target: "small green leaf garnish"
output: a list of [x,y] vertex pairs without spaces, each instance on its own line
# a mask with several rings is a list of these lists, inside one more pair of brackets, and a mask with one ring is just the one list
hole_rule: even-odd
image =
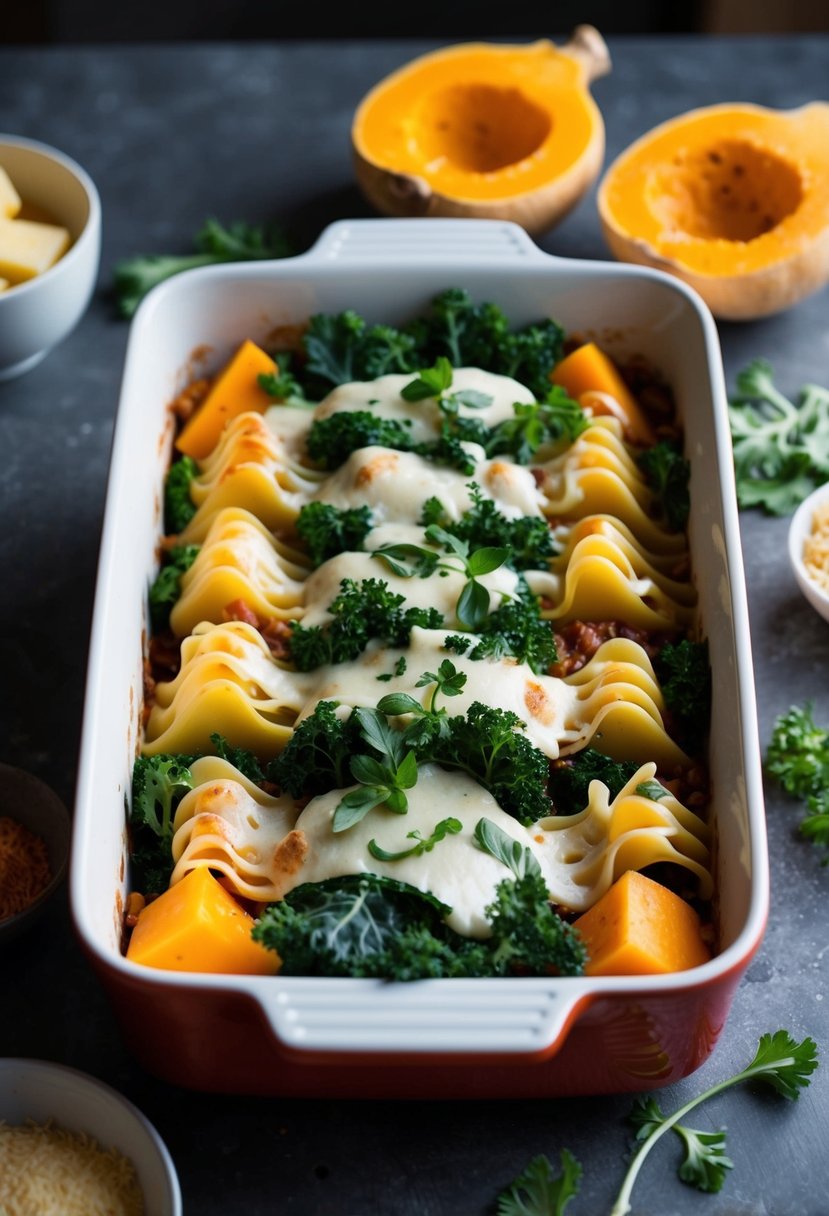
[[454,817],[449,817],[437,823],[429,837],[423,837],[419,830],[415,829],[407,834],[407,838],[414,839],[417,843],[408,849],[397,852],[389,852],[380,847],[374,839],[369,840],[368,850],[374,859],[386,862],[393,862],[413,856],[419,856],[430,851],[449,834],[459,834],[462,830],[462,823]]

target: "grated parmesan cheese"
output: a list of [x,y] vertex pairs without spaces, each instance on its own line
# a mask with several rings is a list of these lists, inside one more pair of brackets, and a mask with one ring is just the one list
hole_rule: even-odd
[[823,590],[829,592],[829,501],[817,506],[813,513],[811,533],[805,538],[803,548],[803,562],[809,578]]
[[0,1216],[145,1216],[144,1201],[133,1163],[116,1149],[104,1149],[90,1136],[82,1132],[71,1132],[50,1121],[42,1125],[30,1121],[21,1127],[0,1122]]

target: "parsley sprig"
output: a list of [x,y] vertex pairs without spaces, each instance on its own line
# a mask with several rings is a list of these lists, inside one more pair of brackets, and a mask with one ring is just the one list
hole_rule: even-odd
[[[807,813],[800,823],[800,832],[818,846],[829,851],[829,732],[815,723],[813,705],[810,701],[804,705],[791,707],[788,712],[777,717],[766,756],[766,767],[769,773],[778,779],[786,791],[806,802]],[[823,857],[823,864],[829,864],[829,852]]]
[[[733,1076],[712,1086],[686,1103],[670,1116],[650,1125],[631,1161],[610,1216],[625,1216],[631,1210],[630,1197],[642,1165],[657,1141],[700,1104],[734,1086],[749,1081],[757,1080],[769,1085],[785,1098],[795,1100],[802,1089],[809,1084],[811,1074],[818,1066],[816,1044],[808,1037],[798,1044],[784,1028],[773,1033],[761,1035],[755,1056],[746,1068]],[[687,1154],[684,1162],[687,1181],[696,1186],[701,1182],[716,1181],[720,1171],[727,1169],[722,1160],[723,1141],[719,1141],[713,1146],[711,1156],[719,1157],[719,1162],[711,1175],[703,1162],[692,1165]],[[707,1156],[704,1145],[697,1139],[694,1144],[695,1152]]]

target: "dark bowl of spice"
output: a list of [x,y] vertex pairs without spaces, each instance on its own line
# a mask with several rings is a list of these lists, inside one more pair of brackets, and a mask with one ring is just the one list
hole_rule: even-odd
[[0,763],[0,945],[4,944],[32,925],[42,913],[65,876],[70,844],[71,824],[69,813],[57,794],[36,776],[16,767]]

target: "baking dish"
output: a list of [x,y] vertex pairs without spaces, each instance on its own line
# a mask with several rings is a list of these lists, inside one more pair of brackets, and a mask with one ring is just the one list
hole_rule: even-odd
[[[494,221],[364,220],[332,224],[308,254],[283,261],[207,268],[175,277],[146,298],[132,324],[115,431],[90,650],[70,882],[73,914],[80,938],[112,1000],[128,1045],[147,1069],[182,1086],[225,1092],[368,1097],[516,1097],[640,1090],[674,1081],[703,1063],[722,1030],[734,990],[762,936],[768,907],[768,870],[748,622],[721,361],[714,320],[695,294],[668,275],[631,266],[566,261],[542,253],[518,226]],[[363,980],[180,974],[142,968],[121,957],[120,944],[127,861],[125,814],[133,759],[139,744],[146,592],[157,565],[162,486],[173,434],[168,404],[192,377],[220,366],[246,337],[267,346],[269,334],[319,313],[353,308],[372,321],[404,322],[447,286],[464,286],[475,299],[493,300],[519,325],[551,314],[569,331],[597,339],[615,356],[642,355],[661,370],[673,386],[692,467],[690,541],[703,632],[709,639],[715,691],[710,761],[717,846],[717,910],[721,949],[716,958],[690,972],[651,977],[438,980],[402,985]]]

